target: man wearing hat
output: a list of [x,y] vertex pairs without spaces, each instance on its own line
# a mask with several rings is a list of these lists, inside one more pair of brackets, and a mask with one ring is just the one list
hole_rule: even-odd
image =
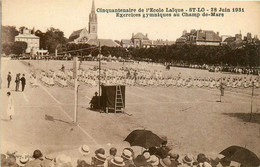
[[123,158],[119,157],[115,156],[117,157],[115,157],[112,159],[110,164],[109,167],[123,167],[127,164],[125,164]]
[[138,155],[133,161],[135,166],[138,167],[150,167],[152,166],[148,164],[144,156],[145,155]]
[[149,159],[146,161],[149,163],[154,167],[158,167],[159,163],[159,158],[157,156],[153,155],[151,155]]
[[125,162],[125,167],[128,167],[131,163],[133,166],[134,163],[132,159],[132,152],[130,150],[126,149],[124,149],[122,153],[121,158],[123,158],[124,164]]
[[72,167],[72,162],[71,157],[67,156],[62,154],[63,155],[60,155],[55,158],[55,162],[53,167]]
[[9,158],[8,156],[6,166],[11,167],[18,167],[18,164],[16,163],[16,159],[15,155],[9,155]]
[[180,165],[181,164],[178,159],[179,159],[179,154],[175,154],[173,150],[171,150],[171,152],[170,150],[168,154],[170,158],[172,164]]
[[108,166],[110,166],[111,160],[116,156],[117,150],[115,147],[111,147],[113,148],[110,148],[109,153],[110,154],[106,159],[106,160],[108,164]]
[[102,148],[100,148],[96,150],[95,152],[96,156],[98,153],[105,155],[105,150]]
[[88,145],[83,145],[79,147],[79,152],[80,152],[82,156],[86,156],[90,154],[90,149]]
[[98,153],[93,157],[92,156],[92,160],[91,165],[94,167],[104,167],[105,166],[106,156],[104,154]]
[[183,158],[182,160],[183,162],[182,166],[185,167],[193,166],[193,161],[194,163],[192,155],[188,154],[186,154]]
[[26,154],[22,154],[22,156],[21,154],[17,160],[17,164],[21,167],[25,166],[27,162],[28,163],[30,160],[30,155]]
[[164,137],[160,137],[163,139],[162,146],[158,148],[156,152],[157,156],[159,156],[159,158],[163,159],[167,157],[168,155],[168,151],[169,153],[170,149],[167,145],[166,147],[167,143],[167,137],[166,136],[162,136]]
[[163,159],[160,159],[159,167],[171,167],[171,161],[169,157],[167,157]]

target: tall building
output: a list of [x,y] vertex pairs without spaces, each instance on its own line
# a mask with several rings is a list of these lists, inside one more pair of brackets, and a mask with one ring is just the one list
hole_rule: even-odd
[[95,11],[95,7],[94,0],[93,0],[92,5],[91,13],[89,15],[89,34],[91,39],[97,39],[97,30],[98,26],[97,19],[97,15]]
[[148,34],[145,35],[139,32],[135,34],[133,32],[132,34],[132,38],[130,39],[122,39],[121,42],[121,46],[125,48],[133,47],[138,48],[143,48],[158,47],[167,45],[171,45],[175,43],[174,41],[171,41],[159,39],[155,40],[151,40],[148,38]]
[[95,5],[94,0],[92,2],[92,6],[91,11],[89,15],[88,30],[85,28],[78,30],[75,31],[70,35],[69,40],[70,43],[82,44],[86,44],[98,46],[100,43],[100,46],[116,47],[119,46],[121,46],[111,39],[98,39],[98,24],[97,15],[95,11]]
[[33,34],[32,33],[28,28],[25,28],[21,31],[23,32],[18,34],[20,35],[15,36],[15,41],[22,41],[27,43],[26,53],[31,53],[32,49],[34,51],[38,51],[39,49],[39,44],[40,38],[37,36]]
[[204,45],[219,46],[221,42],[221,38],[219,37],[219,33],[217,32],[216,34],[214,31],[210,30],[198,30],[192,29],[190,32],[190,33],[183,34],[181,37],[176,40],[176,44],[187,44]]

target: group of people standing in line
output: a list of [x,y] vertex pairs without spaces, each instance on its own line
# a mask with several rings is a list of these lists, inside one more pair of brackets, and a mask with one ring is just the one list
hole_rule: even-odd
[[[26,83],[25,75],[24,73],[21,78],[21,74],[19,72],[17,75],[16,73],[15,84],[15,91],[19,91],[20,84],[21,82],[22,90],[23,91],[24,91]],[[7,78],[8,83],[7,88],[10,88],[11,80],[12,82],[12,77],[11,72],[9,72]]]

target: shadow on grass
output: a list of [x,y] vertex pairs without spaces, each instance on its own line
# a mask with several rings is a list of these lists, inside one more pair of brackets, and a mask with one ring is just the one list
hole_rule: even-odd
[[65,120],[56,119],[52,116],[48,115],[45,115],[45,120],[52,121],[53,122],[57,121],[65,123],[70,125],[74,124],[72,122],[64,121]]
[[[253,113],[252,116],[252,118],[250,113],[223,113],[224,115],[228,115],[228,116],[237,118],[244,122],[248,122],[260,124],[260,113]],[[250,118],[250,116],[251,117],[251,121]]]

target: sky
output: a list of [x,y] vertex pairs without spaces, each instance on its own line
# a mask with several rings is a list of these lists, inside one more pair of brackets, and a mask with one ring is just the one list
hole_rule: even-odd
[[[95,8],[112,9],[118,9],[133,8],[138,10],[140,8],[159,8],[163,9],[167,8],[184,9],[184,12],[190,8],[204,8],[207,10],[211,10],[211,8],[228,8],[232,10],[232,8],[244,8],[244,12],[228,12],[224,13],[224,17],[188,17],[142,18],[118,18],[115,13],[97,13],[98,21],[98,38],[118,40],[125,39],[130,39],[133,33],[141,32],[145,34],[147,33],[149,38],[153,40],[160,39],[166,40],[166,39],[175,41],[179,37],[182,35],[182,31],[185,30],[189,31],[192,29],[213,30],[221,35],[234,35],[241,32],[244,37],[248,31],[253,35],[257,35],[260,39],[260,1],[253,2],[249,1],[244,2],[238,1],[221,2],[215,1],[184,1],[162,0],[95,0]],[[23,26],[31,28],[39,29],[44,32],[50,27],[58,28],[63,31],[67,38],[73,31],[88,27],[88,19],[92,4],[92,0],[2,0],[2,25],[7,25],[19,27]]]

